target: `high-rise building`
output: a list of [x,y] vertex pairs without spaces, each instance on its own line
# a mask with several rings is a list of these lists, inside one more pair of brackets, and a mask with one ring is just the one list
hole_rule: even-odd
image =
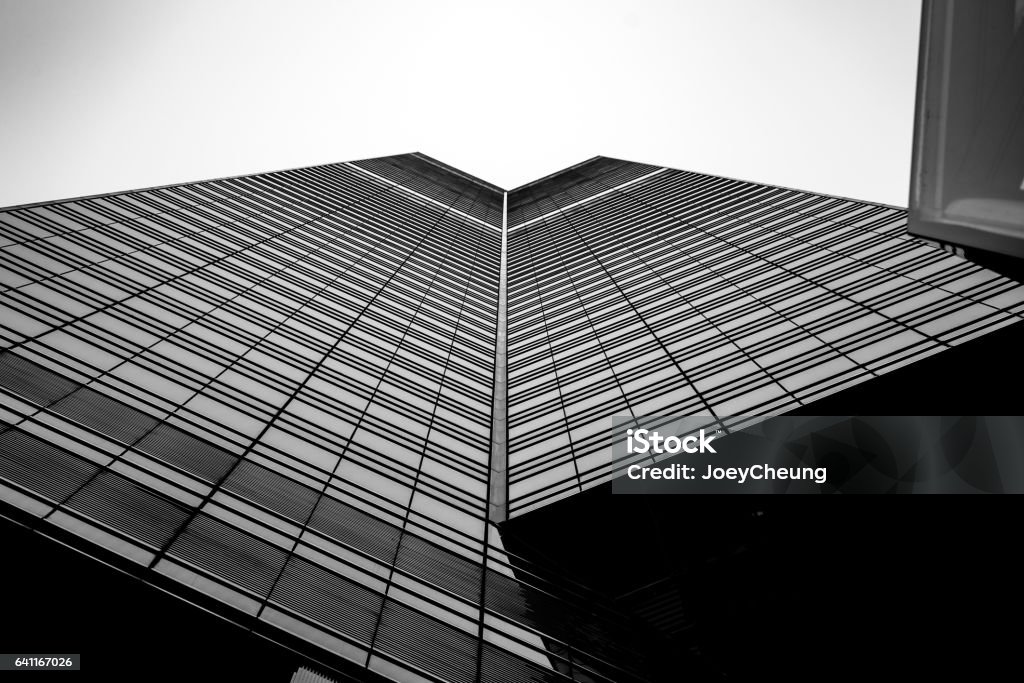
[[[650,652],[678,632],[687,615],[660,592],[646,607],[565,575],[520,532],[532,512],[607,483],[621,466],[608,455],[613,415],[779,415],[1018,321],[1024,313],[1024,287],[907,234],[902,209],[599,157],[508,192],[419,153],[10,208],[0,213],[0,343],[0,499],[6,517],[296,650],[333,676],[408,681],[643,681],[662,677],[665,664]],[[699,648],[677,656],[699,660]]]

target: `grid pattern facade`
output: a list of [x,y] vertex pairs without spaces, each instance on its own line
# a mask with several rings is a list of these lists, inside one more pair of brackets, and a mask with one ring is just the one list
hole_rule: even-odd
[[606,481],[632,462],[612,462],[608,449],[613,429],[610,416],[708,416],[710,426],[729,416],[779,414],[1016,321],[1024,314],[1024,287],[908,235],[904,210],[693,173],[611,161],[601,167],[610,179],[588,178],[589,191],[567,192],[559,176],[510,192],[507,205],[525,208],[508,223],[509,516],[514,516]]
[[499,229],[503,227],[504,191],[495,186],[451,168],[421,153],[414,153],[356,161],[352,164],[431,199],[455,212],[473,217]]
[[508,199],[508,227],[519,226],[533,221],[577,202],[584,201],[648,174],[657,171],[658,167],[602,157],[597,157],[583,163],[529,184],[510,193]]
[[[10,209],[0,213],[3,290],[0,299],[0,499],[42,531],[58,528],[122,558],[142,577],[217,599],[236,612],[289,633],[388,678],[405,681],[631,680],[629,673],[572,649],[569,642],[602,637],[589,599],[554,590],[551,598],[516,577],[487,514],[501,230],[492,225],[504,195],[425,158],[405,157],[332,165]],[[554,603],[537,615],[536,600]]]
[[345,662],[334,668],[403,681],[640,681],[649,678],[649,626],[619,612],[607,598],[504,548],[495,521],[508,518],[608,480],[614,473],[606,451],[612,415],[703,414],[712,416],[779,413],[1019,319],[1024,309],[1021,286],[906,236],[901,210],[599,157],[505,195],[500,189],[419,153],[6,209],[0,216],[0,511],[95,554],[190,600],[198,595],[230,617],[307,643]]

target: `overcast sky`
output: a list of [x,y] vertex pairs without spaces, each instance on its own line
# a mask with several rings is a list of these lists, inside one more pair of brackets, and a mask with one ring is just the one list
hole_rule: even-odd
[[508,189],[598,154],[904,206],[907,202],[920,0],[636,0],[616,2],[562,0],[499,2],[293,0],[285,1],[0,0],[0,206],[414,151],[421,151]]

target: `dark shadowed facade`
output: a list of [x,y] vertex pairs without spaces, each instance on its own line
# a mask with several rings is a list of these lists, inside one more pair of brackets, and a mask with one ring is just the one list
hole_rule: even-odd
[[[6,209],[0,213],[0,408],[0,500],[12,545],[54,540],[110,565],[109,586],[155,587],[230,621],[279,658],[281,652],[341,680],[458,681],[645,681],[746,671],[726,644],[753,641],[736,623],[760,624],[778,609],[778,601],[718,601],[684,585],[717,557],[725,575],[747,582],[781,546],[810,561],[815,548],[779,542],[797,515],[780,503],[664,500],[657,511],[608,496],[608,483],[622,468],[608,453],[612,415],[778,415],[812,405],[851,415],[867,404],[894,411],[938,373],[1003,361],[1019,340],[1024,291],[1020,284],[908,235],[902,209],[600,157],[508,192],[418,153]],[[706,519],[685,553],[656,547],[651,518]],[[245,642],[233,646],[258,669],[260,650]],[[847,508],[832,520],[858,517]]]

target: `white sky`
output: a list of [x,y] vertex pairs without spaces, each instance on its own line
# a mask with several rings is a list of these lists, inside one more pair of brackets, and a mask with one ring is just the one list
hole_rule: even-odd
[[920,0],[691,0],[456,2],[442,1],[284,1],[0,0],[0,206],[414,151],[420,151],[508,189],[598,154],[904,206],[908,191]]

